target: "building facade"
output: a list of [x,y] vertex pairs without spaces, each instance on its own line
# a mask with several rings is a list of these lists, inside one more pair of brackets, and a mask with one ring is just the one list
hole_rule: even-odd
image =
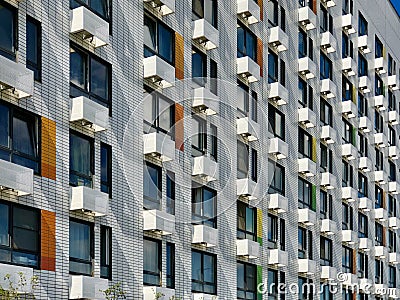
[[[399,124],[400,18],[388,0],[302,0],[298,1],[258,0],[217,1],[213,0],[96,1],[0,0],[0,284],[7,289],[10,281],[2,278],[7,274],[17,283],[20,271],[29,282],[22,289],[35,295],[35,299],[105,299],[104,290],[119,282],[128,299],[339,299],[400,298],[399,206]],[[29,281],[37,276],[38,285],[33,288]]]

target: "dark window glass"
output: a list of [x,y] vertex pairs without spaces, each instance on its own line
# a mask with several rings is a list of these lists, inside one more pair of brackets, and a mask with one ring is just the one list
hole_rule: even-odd
[[358,55],[358,76],[368,76],[368,63],[365,57],[360,53]]
[[325,101],[326,100],[321,99],[320,104],[321,102],[320,111],[320,120],[324,125],[328,125],[332,126],[333,122],[332,113],[332,106]]
[[93,224],[86,223],[75,220],[70,220],[69,237],[69,254],[70,268],[69,266],[70,273],[91,276],[93,275],[93,269],[94,249]]
[[16,9],[6,3],[2,2],[0,5],[0,54],[6,57],[14,60],[15,56],[17,41],[17,13]]
[[389,283],[389,288],[396,288],[397,284],[397,282],[396,278],[397,278],[396,274],[397,272],[396,267],[390,266],[389,267],[389,281],[388,279]]
[[270,51],[269,50],[268,57],[268,83],[271,83],[278,82],[278,56],[274,53]]
[[213,160],[216,161],[218,160],[218,131],[216,126],[211,124],[210,127],[210,136],[211,142],[210,155]]
[[241,299],[245,300],[252,299],[256,299],[257,289],[256,290],[257,280],[257,269],[255,265],[239,262],[237,264],[237,299]]
[[166,278],[167,282],[166,284],[167,288],[175,289],[175,245],[171,243],[167,242],[166,247]]
[[169,63],[174,65],[174,32],[161,22],[150,17],[145,14],[144,21],[144,57],[148,57],[156,55],[163,59]]
[[358,270],[358,277],[361,278],[368,278],[368,257],[365,253],[359,252],[358,255],[358,260],[357,264]]
[[270,185],[269,188],[268,193],[271,194],[277,193],[283,195],[285,195],[285,168],[271,160],[269,160],[268,163],[268,172],[269,176],[268,180]]
[[240,179],[248,178],[249,166],[249,146],[238,140],[237,144],[237,178]]
[[299,37],[299,47],[298,45],[299,51],[299,58],[302,58],[307,56],[307,34],[301,29],[299,29],[299,34],[298,39]]
[[194,48],[193,47],[192,54],[192,80],[200,86],[204,86],[207,80],[207,56],[202,53],[196,49]]
[[257,219],[257,213],[256,208],[253,208],[246,204],[240,201],[237,201],[237,212],[238,216],[237,223],[237,239],[249,239],[255,241],[257,240],[256,232],[257,224],[256,225]]
[[358,216],[358,236],[361,238],[368,238],[368,217],[365,215],[361,213],[359,213]]
[[344,143],[348,143],[353,144],[353,127],[346,119],[342,118],[343,124],[343,128],[342,139]]
[[278,270],[268,269],[268,281],[267,279],[268,285],[268,299],[275,300],[277,299],[278,293]]
[[34,79],[40,82],[41,78],[41,53],[42,49],[41,40],[41,24],[37,21],[32,18],[27,17],[26,26],[26,64],[28,68],[34,72]]
[[359,27],[358,25],[359,36],[368,35],[368,23],[364,17],[360,12],[359,14]]
[[321,51],[320,58],[320,79],[332,79],[332,61],[322,52]]
[[144,248],[143,255],[143,285],[160,286],[161,284],[161,271],[162,259],[161,242],[155,240],[144,238],[143,241],[143,250]]
[[343,15],[350,14],[354,13],[353,12],[353,0],[343,0],[343,4],[342,9]]
[[353,208],[348,205],[349,204],[343,203],[342,204],[342,230],[353,230]]
[[382,225],[376,222],[375,223],[375,245],[378,246],[384,246],[384,241],[383,237],[384,233],[384,229]]
[[298,204],[299,208],[308,208],[312,209],[312,187],[311,183],[308,182],[301,178],[298,178]]
[[312,136],[307,132],[301,128],[299,128],[298,135],[298,143],[299,141],[298,147],[298,151],[300,155],[308,158],[311,158],[312,154]]
[[384,88],[382,79],[376,74],[375,75],[375,94],[376,96],[383,95],[384,95]]
[[92,187],[92,177],[94,173],[93,160],[93,143],[92,139],[71,132],[70,135],[70,185],[75,186],[83,186]]
[[100,231],[100,274],[102,278],[112,279],[111,275],[112,267],[111,263],[112,257],[112,237],[111,228],[106,226],[101,226]]
[[101,172],[101,191],[105,193],[108,193],[111,198],[112,172],[112,157],[111,146],[101,143],[100,158],[101,164],[100,168]]
[[383,270],[384,266],[383,265],[383,261],[376,259],[375,262],[375,283],[378,284],[382,284],[383,282]]
[[332,266],[332,240],[329,239],[324,237],[321,237],[320,240],[320,262],[322,266]]
[[217,290],[216,283],[217,279],[216,256],[214,255],[196,251],[192,250],[192,291],[195,292],[211,294],[216,294]]
[[149,163],[145,163],[143,171],[143,204],[145,209],[160,209],[160,203],[162,195],[162,184],[161,179],[162,175],[161,168]]
[[256,61],[257,40],[255,35],[248,29],[244,26],[239,23],[238,22],[237,35],[237,57],[241,57],[248,56],[253,60]]
[[258,176],[258,152],[254,149],[252,149],[251,152],[251,163],[252,161],[251,170],[251,179],[255,182],[257,182]]
[[383,57],[383,45],[379,38],[376,35],[375,38],[375,58],[378,58]]
[[192,156],[195,157],[201,156],[205,154],[207,150],[207,130],[206,126],[207,126],[206,122],[203,118],[193,116],[192,119],[192,132],[194,133],[191,138],[192,142]]
[[381,187],[375,186],[375,208],[383,208],[383,191]]
[[167,172],[166,191],[166,212],[173,215],[175,214],[175,191],[176,193],[175,186],[175,174],[169,171]]
[[342,271],[346,273],[352,273],[353,269],[353,249],[343,246],[342,247]]
[[217,81],[218,75],[218,66],[215,60],[210,59],[210,90],[213,94],[218,95],[218,79]]
[[342,101],[353,101],[353,86],[351,82],[344,76],[342,76]]
[[207,21],[216,28],[217,28],[217,19],[218,11],[217,4],[218,4],[217,0],[192,0],[192,20],[204,19]]
[[367,177],[362,174],[363,173],[358,173],[358,194],[360,198],[364,197],[368,197],[368,182]]
[[312,232],[302,227],[298,227],[298,258],[302,259],[306,258],[311,259],[313,259],[313,243]]
[[273,134],[275,137],[279,137],[280,139],[285,140],[285,115],[272,105],[270,104],[269,103],[268,110],[268,128],[269,132]]
[[203,224],[211,227],[216,228],[217,223],[216,222],[216,193],[215,191],[205,187],[198,188],[192,188],[192,222],[196,224]]
[[110,18],[111,0],[70,0],[70,6],[71,8],[75,8],[80,6],[84,6],[88,8],[94,12],[98,15],[107,20],[111,19]]
[[358,93],[358,116],[360,117],[364,116],[368,116],[368,103],[366,98],[360,93]]

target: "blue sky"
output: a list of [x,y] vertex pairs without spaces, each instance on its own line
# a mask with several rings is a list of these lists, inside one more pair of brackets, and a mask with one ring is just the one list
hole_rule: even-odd
[[397,10],[397,11],[399,14],[400,16],[400,0],[391,0],[391,1]]

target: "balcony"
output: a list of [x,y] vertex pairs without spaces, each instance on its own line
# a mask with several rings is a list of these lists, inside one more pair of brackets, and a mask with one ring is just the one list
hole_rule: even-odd
[[328,144],[332,144],[336,142],[337,140],[337,132],[331,126],[327,125],[321,127],[321,140]]
[[399,113],[396,111],[389,111],[388,114],[388,121],[391,125],[395,126],[393,125],[398,125],[399,123]]
[[82,39],[90,42],[95,48],[104,46],[109,44],[109,26],[108,22],[103,19],[87,8],[83,6],[70,10],[70,34],[74,35]]
[[269,196],[269,200],[268,209],[271,210],[275,211],[278,213],[284,213],[288,211],[288,199],[284,196],[280,194],[276,193],[274,194],[270,194]]
[[143,210],[143,230],[163,235],[169,235],[175,233],[175,216],[159,210]]
[[70,275],[69,295],[69,299],[89,299],[104,300],[106,299],[103,291],[108,289],[108,280],[100,278],[78,275]]
[[248,117],[244,117],[236,120],[237,130],[237,134],[242,136],[250,142],[258,140],[258,138],[260,134],[260,128],[259,124]]
[[269,42],[270,47],[274,48],[278,52],[286,51],[288,49],[289,41],[288,35],[278,26],[271,28],[269,32]]
[[204,19],[198,19],[200,20],[196,20],[192,21],[192,28],[193,34],[192,39],[197,42],[204,47],[205,50],[211,50],[217,48],[219,45],[219,31],[207,21]]
[[307,31],[310,30],[315,29],[316,27],[317,22],[317,18],[313,11],[307,6],[299,8],[298,13],[298,17],[300,25],[304,27]]
[[259,257],[260,257],[260,245],[258,242],[247,239],[238,240],[240,239],[236,240],[237,252],[237,256],[247,257],[247,258],[251,259],[255,259]]
[[342,156],[348,160],[353,160],[357,158],[358,156],[358,151],[356,147],[350,143],[345,144],[341,145],[342,147]]
[[358,286],[358,279],[356,274],[348,273],[343,273],[342,276],[344,280],[341,282],[344,287],[349,286],[349,287],[354,286]]
[[175,0],[144,0],[145,3],[150,3],[153,8],[157,9],[157,10],[162,16],[166,16],[167,15],[175,12]]
[[379,73],[380,74],[385,74],[387,71],[387,61],[383,58],[385,57],[378,57],[380,58],[375,58],[374,63],[374,67],[375,71]]
[[250,201],[251,200],[256,200],[258,197],[258,192],[259,194],[257,183],[247,178],[243,178],[245,179],[237,179],[236,181],[237,195],[239,197],[245,198]]
[[343,230],[341,231],[342,235],[342,243],[345,243],[349,245],[353,245],[357,243],[358,241],[358,236],[357,232],[356,232],[352,230]]
[[334,0],[321,0],[321,3],[324,3],[328,9],[329,8],[335,6],[336,4]]
[[379,295],[377,296],[385,297],[387,293],[388,289],[388,286],[385,284],[375,284],[374,287],[373,291],[372,289],[372,294]]
[[332,281],[337,279],[337,269],[333,267],[329,266],[321,266],[321,280]]
[[400,262],[400,253],[396,252],[393,252],[389,253],[389,263],[394,264],[399,264]]
[[325,79],[321,80],[321,91],[320,91],[322,95],[329,99],[336,97],[337,90],[337,86],[334,84],[332,80],[328,79]]
[[372,48],[370,42],[370,38],[369,40],[368,35],[358,36],[358,47],[360,51],[364,54],[366,54],[370,53]]
[[372,87],[370,79],[369,80],[368,76],[363,76],[359,77],[359,88],[364,94],[372,92],[371,91]]
[[356,104],[353,101],[349,100],[341,102],[342,106],[342,114],[349,119],[357,117],[358,111]]
[[375,133],[374,136],[374,144],[380,148],[382,148],[386,147],[387,143],[388,143],[387,138],[384,134],[385,133]]
[[398,150],[397,146],[389,146],[388,149],[388,157],[392,159],[392,160],[396,160],[398,159],[400,155],[399,152],[399,148]]
[[364,116],[359,118],[359,130],[360,130],[364,133],[368,133],[372,131],[373,129],[373,125],[371,121],[368,117]]
[[375,251],[375,257],[381,259],[386,259],[388,256],[388,252],[386,247],[384,246],[376,246],[374,247]]
[[269,94],[268,95],[268,100],[275,102],[278,106],[287,104],[289,98],[288,94],[288,90],[283,85],[278,82],[275,82],[268,85]]
[[[249,83],[255,82],[260,80],[260,66],[248,56],[243,57],[237,58],[237,74],[242,77],[247,79]],[[251,1],[253,0],[249,0],[249,2]]]
[[316,262],[312,260],[308,259],[298,259],[298,272],[302,274],[312,275],[316,273]]
[[144,79],[148,80],[152,83],[157,85],[161,88],[167,88],[173,86],[175,81],[175,68],[171,65],[159,57],[155,55],[143,59],[144,71]]
[[350,57],[347,57],[342,59],[342,72],[348,76],[354,76],[356,75],[358,70],[357,68],[357,64],[354,59]]
[[374,96],[374,107],[380,111],[382,111],[386,110],[385,99],[386,98],[382,95],[377,95],[379,96]]
[[348,34],[352,34],[356,32],[355,27],[356,21],[352,14],[346,14],[348,15],[343,15],[341,16],[342,26],[343,30]]
[[367,157],[361,157],[359,161],[359,169],[363,172],[369,172],[373,169],[372,160]]
[[218,296],[210,294],[202,293],[192,293],[192,296],[191,300],[218,300]]
[[320,186],[328,190],[331,190],[337,187],[337,181],[335,176],[329,172],[323,172],[325,173],[321,173],[321,181]]
[[373,210],[375,219],[380,221],[383,222],[387,220],[388,220],[388,213],[386,209],[382,208],[374,208]]
[[342,197],[341,195],[342,200],[344,200],[348,202],[355,202],[358,198],[358,191],[355,189],[351,187],[342,187],[341,189],[342,193]]
[[337,231],[337,223],[332,220],[328,219],[325,219],[321,220],[321,225],[320,229],[321,233],[323,233],[329,235],[334,235]]
[[[28,294],[32,292],[30,282],[31,278],[34,276],[33,272],[33,268],[19,266],[8,264],[4,264],[0,263],[0,289],[8,290],[11,282],[15,288],[21,280],[20,276],[22,275],[27,279],[27,284],[23,286],[19,289],[18,294],[21,298],[14,298],[17,299],[23,299],[22,294]],[[0,294],[5,297],[0,299],[14,299],[13,297],[8,298],[4,293]],[[9,281],[4,278],[8,275],[10,276]],[[28,296],[26,299],[30,299]]]
[[381,185],[386,184],[387,180],[387,176],[385,172],[383,171],[374,171],[373,176],[373,181],[376,183]]
[[18,196],[28,195],[33,193],[33,170],[4,160],[0,159],[0,191],[6,191],[14,193]]
[[396,230],[400,228],[400,219],[397,217],[389,217],[388,220],[388,227],[393,229]]
[[211,92],[209,89],[202,87],[194,89],[193,90],[193,97],[192,108],[207,115],[213,115],[218,114],[219,110],[219,97]]
[[392,181],[388,183],[388,192],[393,195],[396,195],[400,193],[400,183],[399,185],[396,181]]
[[302,223],[307,226],[312,226],[316,224],[316,213],[310,209],[309,208],[305,208],[303,209],[298,209],[298,222],[301,223]]
[[23,64],[15,62],[3,56],[0,56],[0,63],[1,67],[0,72],[0,90],[10,90],[18,99],[29,97],[34,94],[34,72],[26,68]]
[[157,158],[163,162],[170,161],[175,159],[175,144],[169,136],[162,133],[152,132],[154,133],[144,134],[143,137],[143,151],[144,155],[148,155]]
[[298,172],[306,176],[307,177],[312,177],[316,175],[316,163],[311,160],[308,158],[301,158],[303,159],[298,159]]
[[237,14],[247,20],[248,24],[252,24],[256,23],[260,21],[260,8],[256,2],[252,0],[237,0]]
[[298,111],[298,122],[302,124],[307,128],[312,128],[316,126],[316,124],[317,120],[316,115],[310,108],[306,107],[302,108],[299,108]]
[[205,156],[199,156],[201,157],[196,157],[192,158],[192,176],[196,176],[199,177],[208,182],[218,180],[219,176],[219,167],[218,163]]
[[109,126],[109,109],[106,107],[86,97],[81,96],[71,99],[70,108],[70,122],[77,122],[92,129],[96,132],[107,130]]
[[98,190],[90,189],[92,188],[81,186],[76,187],[71,187],[70,194],[70,210],[73,211],[79,210],[93,216],[97,217],[104,216],[108,215],[109,205],[109,195]]
[[[175,299],[175,290],[170,288],[155,286],[143,286],[143,300],[155,300],[153,299],[162,300],[166,300]],[[163,295],[159,298],[158,295]]]
[[270,265],[278,267],[283,267],[288,266],[288,253],[285,251],[278,249],[272,249],[268,250],[268,265]]
[[337,47],[337,42],[333,35],[328,31],[321,33],[321,48],[327,52],[328,53],[332,53],[336,51]]
[[307,79],[311,79],[315,77],[316,77],[317,72],[317,68],[315,63],[308,57],[298,58],[298,72],[302,75]]
[[359,242],[358,247],[359,249],[365,252],[369,252],[374,247],[373,242],[371,239],[367,238],[359,238]]
[[361,197],[359,200],[359,209],[364,212],[370,212],[373,208],[373,204],[372,200],[366,197]]
[[278,160],[283,159],[285,159],[288,155],[288,144],[279,138],[277,137],[273,138],[272,138],[268,141],[270,141],[268,153],[274,155]]
[[206,247],[214,247],[218,245],[218,229],[213,228],[205,225],[193,225],[193,230],[192,243],[195,244],[201,244],[205,246]]
[[395,90],[399,90],[399,85],[397,75],[392,75],[387,77],[388,85],[389,88],[395,91]]

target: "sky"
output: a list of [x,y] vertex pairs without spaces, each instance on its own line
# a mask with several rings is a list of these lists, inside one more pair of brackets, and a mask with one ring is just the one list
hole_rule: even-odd
[[391,1],[397,10],[397,11],[400,16],[400,0],[391,0]]

